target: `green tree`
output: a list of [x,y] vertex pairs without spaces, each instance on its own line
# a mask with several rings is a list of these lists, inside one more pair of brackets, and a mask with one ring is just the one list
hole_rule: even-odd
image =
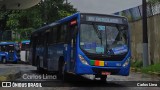
[[0,12],[4,14],[1,16],[0,17],[0,21],[2,16],[2,19],[6,14],[7,12],[7,17],[6,24],[7,29],[13,30],[16,33],[20,35],[17,37],[15,37],[15,39],[19,38],[20,40],[23,39],[27,39],[27,35],[30,34],[31,34],[32,31],[44,25],[55,21],[62,18],[70,15],[76,12],[76,11],[70,3],[64,3],[64,0],[41,0],[41,2],[37,5],[31,8],[24,10],[14,10],[2,12]]
[[64,3],[64,0],[44,0],[44,1],[42,0],[40,4],[39,3],[39,7],[40,9],[42,14],[41,14],[43,18],[43,22],[46,23],[50,23],[59,19],[70,15],[76,12],[76,8],[75,10],[72,5],[69,4],[71,3]]
[[149,0],[149,3],[153,4],[158,3],[160,2],[160,0]]

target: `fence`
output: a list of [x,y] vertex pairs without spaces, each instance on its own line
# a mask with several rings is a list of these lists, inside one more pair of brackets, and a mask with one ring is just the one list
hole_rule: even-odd
[[[147,7],[148,24],[148,39],[149,39],[148,43],[149,53],[148,53],[150,64],[160,63],[160,3],[155,3],[157,4],[148,4]],[[132,56],[133,60],[142,60],[143,49],[142,44],[142,19],[142,6],[138,6],[133,8],[131,8],[120,12],[114,13],[117,15],[122,15],[127,17],[130,22],[131,32],[131,42]]]
[[[136,21],[142,19],[142,5],[135,7],[129,9],[114,13],[116,15],[121,15],[127,17],[130,22]],[[155,15],[160,14],[160,3],[152,4],[148,3],[147,6],[147,16],[150,17]]]

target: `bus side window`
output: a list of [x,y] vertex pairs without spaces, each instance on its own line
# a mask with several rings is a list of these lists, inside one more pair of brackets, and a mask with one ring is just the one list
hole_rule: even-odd
[[78,30],[77,29],[77,25],[70,27],[70,33],[71,39],[74,38],[76,38]]
[[61,36],[62,42],[66,43],[67,39],[66,40],[67,36],[67,24],[63,24],[65,25],[61,25]]
[[64,41],[65,44],[67,40],[67,24],[64,24],[63,27],[63,33],[64,37],[63,35]]
[[57,37],[58,44],[59,43],[65,43],[66,42],[66,38],[67,34],[66,36],[67,32],[67,25],[65,24],[58,26]]
[[40,36],[39,34],[39,38],[38,36],[39,40],[38,43],[38,47],[41,47],[43,44],[43,38],[42,33]]
[[71,30],[70,25],[68,22],[67,27],[67,37],[66,35],[67,41],[66,39],[67,43],[69,43],[71,42],[71,32],[70,28]]
[[77,36],[78,30],[78,26],[76,26],[78,25],[74,26],[72,30],[73,30],[73,37],[75,38]]
[[50,33],[49,34],[49,44],[55,44],[57,41],[57,27],[53,27]]
[[78,30],[77,27],[77,25],[72,26],[68,25],[67,29],[68,27],[68,29],[66,33],[67,34],[66,37],[67,40],[66,40],[69,44],[73,38],[76,38]]
[[59,24],[57,27],[57,43],[60,43],[60,39],[61,35],[60,36],[61,30]]

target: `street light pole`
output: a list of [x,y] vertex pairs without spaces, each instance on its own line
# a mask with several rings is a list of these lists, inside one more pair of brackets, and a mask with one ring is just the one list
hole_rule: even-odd
[[143,21],[142,19],[143,27],[143,67],[145,67],[149,65],[148,56],[148,36],[147,23],[147,5],[146,0],[142,0],[143,14]]
[[66,4],[68,4],[68,0],[66,0]]

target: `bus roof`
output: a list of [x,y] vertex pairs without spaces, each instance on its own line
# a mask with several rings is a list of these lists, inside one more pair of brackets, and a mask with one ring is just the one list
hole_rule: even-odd
[[40,32],[53,26],[57,25],[59,24],[54,22],[50,24],[49,24],[37,29],[38,30],[36,30],[32,32],[33,34],[36,33]]
[[[72,19],[77,17],[81,14],[88,15],[96,15],[105,16],[114,17],[121,18],[125,18],[124,16],[112,15],[103,14],[91,13],[82,13],[78,12],[70,16],[64,18],[57,21],[44,26],[36,30],[31,34],[33,34],[44,31],[49,28],[60,24],[64,22],[66,22],[72,20]],[[126,19],[127,19],[128,18],[126,18]]]
[[110,14],[105,14],[93,13],[82,13],[80,14],[89,15],[95,15],[104,16],[113,17],[126,18],[125,16],[116,15]]
[[36,33],[43,31],[44,31],[44,30],[59,24],[64,22],[67,21],[68,21],[74,18],[75,17],[79,17],[77,16],[81,13],[77,12],[79,13],[76,13],[70,16],[64,18],[58,21],[51,23],[40,28],[39,28],[33,32],[33,34]]
[[69,21],[72,19],[77,17],[82,14],[83,15],[92,15],[105,16],[112,17],[123,18],[128,19],[126,17],[117,15],[112,15],[104,14],[90,13],[83,13],[77,12],[79,13],[76,13],[70,16],[64,18],[56,22],[58,23],[59,23],[59,24],[64,22]]
[[17,44],[15,42],[0,42],[0,45],[6,45]]

